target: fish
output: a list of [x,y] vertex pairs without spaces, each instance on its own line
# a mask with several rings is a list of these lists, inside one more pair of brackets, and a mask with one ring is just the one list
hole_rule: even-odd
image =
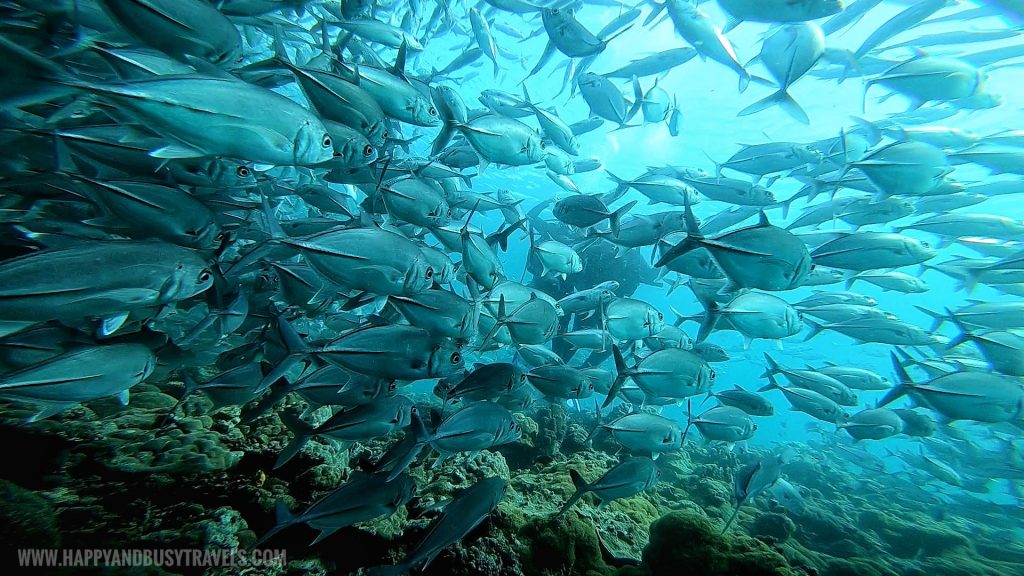
[[621,231],[621,219],[636,205],[636,201],[632,201],[613,211],[609,209],[599,197],[585,194],[579,194],[565,197],[554,204],[552,211],[556,218],[567,224],[584,228],[595,225],[607,219],[613,234],[618,235]]
[[804,124],[810,124],[810,119],[805,111],[788,92],[789,88],[815,66],[825,53],[825,37],[821,28],[809,21],[799,24],[788,24],[781,27],[762,43],[760,60],[779,85],[779,90],[741,110],[737,115],[742,116],[753,114],[774,106],[779,106],[791,117]]
[[769,373],[767,377],[770,383],[761,390],[772,390],[777,389],[783,392],[786,398],[790,402],[792,409],[805,413],[819,420],[835,424],[839,424],[849,419],[849,415],[840,405],[830,398],[818,392],[809,389],[793,387],[784,387],[778,384],[773,373]]
[[[103,241],[41,251],[18,258],[5,260],[0,266],[0,278],[4,287],[0,292],[0,321],[32,324],[52,320],[77,322],[93,318],[101,319],[100,334],[113,334],[127,319],[129,314],[148,309],[154,312],[165,305],[200,294],[213,286],[213,276],[205,260],[191,250],[157,241]],[[33,279],[24,283],[18,279]]]
[[570,399],[578,400],[587,398],[593,394],[594,387],[592,382],[583,371],[573,367],[560,364],[548,364],[533,368],[525,374],[527,380],[539,393],[553,398]]
[[654,414],[639,412],[625,415],[613,421],[604,424],[599,421],[591,436],[599,429],[608,431],[612,438],[630,452],[652,455],[678,450],[681,446],[682,438],[682,432],[676,422],[667,418]]
[[903,425],[900,432],[909,436],[920,437],[929,437],[935,434],[937,430],[937,424],[928,414],[911,409],[892,409],[902,421]]
[[719,392],[709,391],[705,401],[710,398],[714,398],[724,405],[737,408],[752,416],[772,416],[774,413],[774,407],[772,403],[759,394],[747,390],[736,384],[732,389],[717,391]]
[[722,534],[726,533],[736,518],[741,507],[750,500],[770,488],[781,478],[781,466],[788,461],[788,453],[784,452],[779,454],[770,454],[756,458],[753,462],[746,464],[734,475],[733,490],[737,502],[735,510],[724,526]]
[[847,421],[837,425],[838,429],[843,429],[857,441],[868,439],[879,440],[901,433],[903,429],[903,421],[894,411],[884,408],[869,408],[853,414]]
[[696,341],[702,341],[710,335],[721,318],[728,318],[729,324],[743,335],[745,350],[755,338],[775,339],[779,340],[796,334],[803,330],[802,315],[785,301],[773,295],[754,292],[748,292],[737,296],[721,309],[714,301],[708,302],[708,308]]
[[931,409],[951,420],[970,420],[982,422],[997,422],[1012,421],[1020,419],[1023,389],[1019,383],[1003,375],[986,373],[955,372],[937,377],[926,383],[916,383],[912,380],[895,353],[891,353],[891,362],[899,380],[879,402],[879,406],[883,407],[906,395],[911,394],[920,399]]
[[785,290],[800,286],[811,269],[811,256],[803,242],[789,232],[771,225],[762,212],[760,221],[757,225],[726,233],[714,239],[707,239],[702,235],[687,202],[686,210],[687,238],[664,253],[654,265],[662,266],[668,261],[698,248],[705,248],[710,252],[733,285],[764,290]]
[[702,57],[709,58],[729,68],[739,75],[739,91],[744,93],[751,80],[751,76],[739,62],[734,48],[721,29],[713,23],[707,14],[697,6],[682,0],[667,0],[663,3],[657,4],[655,10],[646,18],[645,25],[651,22],[666,8],[677,33],[695,48]]
[[[861,44],[854,53],[855,58],[859,59],[892,37],[915,26],[948,4],[943,0],[925,0],[908,7],[894,16],[874,30]],[[869,4],[866,9],[872,9]]]
[[1012,376],[1024,376],[1024,335],[1012,330],[987,330],[973,331],[965,326],[950,313],[950,317],[960,331],[947,345],[948,348],[953,348],[966,342],[971,342],[979,349],[982,355],[992,368],[1000,373]]
[[902,234],[878,232],[859,232],[844,235],[820,246],[809,254],[815,263],[845,270],[861,271],[888,268],[897,268],[925,262],[936,256],[935,250],[927,243]]
[[359,373],[391,379],[406,380],[446,376],[460,369],[465,361],[454,342],[435,339],[431,333],[421,328],[399,325],[379,326],[369,326],[348,332],[329,342],[315,352],[316,356],[328,362]]
[[768,489],[768,493],[788,511],[797,514],[802,514],[806,509],[806,504],[797,486],[782,478],[780,478]]
[[781,0],[756,1],[752,0],[723,0],[719,3],[732,18],[726,30],[735,27],[739,22],[746,21],[780,23],[809,21],[835,15],[841,12],[846,8],[845,0],[807,0],[796,2]]
[[923,293],[928,291],[928,286],[920,278],[901,272],[896,271],[888,272],[880,272],[862,271],[850,277],[847,283],[847,287],[852,287],[853,283],[858,280],[865,281],[880,287],[884,290],[890,290],[905,293]]
[[953,101],[977,96],[985,92],[983,72],[968,63],[952,58],[923,56],[895,66],[878,76],[869,79],[865,86],[865,99],[868,89],[875,84],[881,84],[901,94],[909,100],[908,110],[915,110],[925,103],[935,101]]
[[0,399],[30,405],[37,410],[28,420],[29,424],[60,413],[82,402],[116,395],[122,404],[128,404],[130,389],[148,378],[156,366],[156,358],[151,350],[144,345],[127,343],[91,346],[67,352],[4,374],[0,378]]
[[653,336],[661,332],[664,325],[664,314],[647,303],[633,298],[614,298],[605,303],[603,312],[604,328],[612,338],[619,340],[637,340]]
[[117,22],[141,41],[155,48],[184,61],[189,57],[196,57],[218,65],[232,66],[237,64],[241,56],[241,37],[235,25],[219,10],[200,0],[185,0],[181,2],[162,0],[102,0],[102,4]]
[[444,509],[439,517],[435,519],[426,533],[410,552],[407,557],[398,564],[380,572],[386,574],[400,574],[408,572],[417,566],[428,567],[439,553],[452,544],[461,540],[493,512],[506,495],[508,484],[504,478],[491,476],[482,479],[456,496]]
[[886,377],[866,369],[853,366],[843,366],[827,361],[825,366],[816,368],[817,372],[833,378],[853,389],[870,391],[885,390],[889,389],[891,385]]
[[460,380],[445,388],[443,397],[446,401],[450,399],[485,400],[496,398],[503,393],[520,387],[526,383],[526,373],[517,364],[496,362],[487,364],[478,364]]
[[518,440],[523,432],[509,410],[496,403],[484,401],[470,402],[459,410],[441,421],[436,430],[417,440],[428,445],[440,454],[433,466],[438,468],[452,453],[489,449]]
[[697,50],[691,47],[680,47],[661,51],[646,57],[634,60],[628,64],[608,73],[603,74],[604,77],[613,78],[630,79],[634,77],[640,78],[664,73],[691,60],[698,55]]
[[404,473],[389,481],[381,475],[356,472],[345,484],[315,501],[305,510],[298,514],[291,513],[283,500],[278,500],[275,509],[276,525],[259,539],[254,546],[260,546],[281,531],[294,525],[303,524],[321,531],[310,545],[314,545],[331,536],[339,530],[354,524],[393,514],[397,508],[404,506],[415,495],[416,486],[410,477]]
[[280,468],[293,459],[314,436],[326,436],[341,441],[359,441],[387,435],[401,428],[409,425],[413,406],[412,400],[404,396],[396,395],[383,397],[373,402],[352,407],[337,413],[327,420],[316,426],[311,425],[294,416],[284,417],[283,422],[294,434],[292,441],[282,450],[274,464],[275,469]]
[[716,373],[701,357],[688,351],[677,348],[668,348],[655,352],[644,358],[632,368],[628,367],[622,354],[617,346],[613,346],[613,350],[616,368],[616,379],[604,402],[605,407],[611,403],[627,378],[629,378],[650,397],[683,399],[708,392],[714,384]]
[[570,468],[570,476],[576,489],[574,493],[557,514],[562,515],[584,496],[588,493],[594,494],[599,500],[598,508],[613,500],[631,496],[650,489],[657,483],[660,473],[654,461],[648,457],[639,456],[626,458],[611,468],[598,479],[592,483],[588,483],[576,470]]
[[[791,384],[800,388],[810,390],[825,396],[842,406],[856,406],[859,398],[848,388],[844,382],[813,369],[794,369],[781,366],[769,355],[765,352],[766,370],[762,376],[766,377],[776,374],[783,374]],[[772,389],[771,383],[764,389]]]
[[434,273],[417,245],[401,235],[378,228],[333,229],[305,238],[281,238],[279,242],[296,250],[311,267],[333,283],[359,290],[388,295],[406,295],[424,291],[430,288]]
[[950,171],[947,158],[941,149],[926,143],[911,140],[892,143],[878,148],[859,160],[849,163],[849,166],[857,168],[863,172],[872,183],[886,195],[926,195],[935,189]]
[[704,438],[710,441],[720,441],[731,443],[743,441],[753,437],[757,427],[744,410],[731,406],[723,405],[712,408],[695,417],[688,407],[687,426],[684,430],[683,442],[690,427],[695,426]]
[[581,94],[590,108],[591,116],[595,116],[618,124],[620,128],[628,127],[628,123],[640,109],[642,102],[642,94],[638,80],[633,82],[634,94],[634,103],[630,105],[617,87],[606,77],[586,71],[578,76],[576,82]]

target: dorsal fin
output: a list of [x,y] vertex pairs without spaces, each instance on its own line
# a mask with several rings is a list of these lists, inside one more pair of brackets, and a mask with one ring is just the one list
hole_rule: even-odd
[[404,40],[398,49],[395,63],[391,70],[391,73],[405,80],[405,70],[407,54],[407,44]]

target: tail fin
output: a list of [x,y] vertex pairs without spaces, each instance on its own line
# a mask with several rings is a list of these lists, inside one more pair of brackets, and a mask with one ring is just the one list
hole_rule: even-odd
[[626,125],[637,113],[641,108],[643,101],[643,92],[637,77],[633,75],[632,82],[634,93],[634,101],[623,122],[619,129],[626,127]]
[[738,91],[743,94],[749,86],[751,79],[751,75],[744,69],[740,67],[738,85]]
[[804,342],[808,341],[817,335],[825,329],[824,325],[805,318],[803,321],[811,327],[811,332],[805,337]]
[[738,503],[736,508],[728,520],[723,529],[721,533],[723,535],[726,533],[736,518],[740,509],[740,504]]
[[669,262],[695,249],[701,247],[704,237],[700,231],[699,224],[694,215],[690,204],[689,195],[684,195],[684,208],[685,206],[684,218],[687,229],[687,237],[664,253],[655,264],[656,267],[660,267]]
[[775,374],[779,372],[779,364],[767,353],[763,353],[766,363],[766,367],[765,371],[760,377],[768,377]]
[[184,390],[181,396],[164,417],[161,422],[159,428],[163,428],[171,423],[178,408],[194,393],[199,390],[200,385],[192,376],[188,370],[182,370],[182,379],[184,386]]
[[878,407],[883,407],[907,394],[913,388],[913,382],[900,361],[896,354],[891,352],[891,360],[895,373],[897,382],[894,386],[877,404]]
[[692,400],[687,398],[687,424],[683,432],[681,440],[681,445],[685,445],[685,440],[689,430],[693,424]]
[[934,322],[929,330],[931,332],[935,332],[948,320],[949,320],[955,316],[951,313],[947,316],[920,306],[914,305],[914,307],[923,313],[931,317],[934,321]]
[[637,203],[637,201],[632,201],[609,214],[609,221],[612,231],[615,236],[618,236],[620,231],[620,223],[621,217],[629,212]]
[[503,252],[507,252],[508,248],[508,238],[515,230],[520,229],[526,231],[527,218],[523,218],[513,224],[501,229],[486,237],[486,241],[489,246],[499,246]]
[[482,348],[497,335],[498,331],[508,323],[508,317],[506,313],[506,304],[504,294],[500,294],[495,323],[482,340],[480,346]]
[[748,106],[739,112],[736,116],[745,116],[754,114],[775,106],[779,106],[791,117],[802,124],[809,125],[810,121],[809,117],[802,107],[784,90],[779,90],[773,94]]
[[613,344],[612,348],[616,370],[616,377],[612,385],[604,402],[601,407],[604,408],[611,404],[621,389],[625,381],[629,376],[629,370],[620,350],[617,345]]
[[954,323],[959,332],[956,336],[947,343],[946,350],[949,350],[968,341],[973,337],[970,331],[956,316],[949,308],[945,309],[947,315],[945,318]]
[[314,432],[314,428],[305,422],[293,415],[288,413],[281,413],[281,420],[295,435],[292,441],[283,449],[275,463],[274,469],[280,468],[299,453],[312,436]]
[[766,376],[770,383],[758,389],[758,392],[764,392],[772,390],[783,390],[784,388],[780,385],[775,377],[774,373],[768,372]]
[[570,469],[569,471],[571,479],[575,487],[575,492],[559,511],[556,516],[560,516],[573,506],[587,491],[589,487],[588,483],[585,480],[576,470]]
[[630,182],[617,176],[606,169],[604,174],[615,183],[616,187],[614,191],[610,193],[615,198],[619,197],[630,186]]
[[297,516],[291,513],[283,499],[276,500],[275,509],[276,525],[253,544],[252,548],[255,549],[269,540],[280,531],[296,523]]
[[668,1],[659,3],[652,0],[648,2],[654,6],[652,11],[644,21],[642,26],[647,26],[656,19],[661,12],[665,10]]
[[589,443],[593,437],[602,426],[602,415],[601,408],[595,399],[595,420],[596,420],[594,428],[590,431],[585,441],[586,444],[590,444]]
[[429,433],[423,421],[414,409],[411,415],[409,427],[403,440],[398,443],[384,454],[377,463],[378,469],[390,471],[386,481],[390,482],[407,469],[419,455],[430,440]]
[[280,315],[277,320],[278,334],[288,353],[283,359],[266,374],[254,391],[255,395],[261,393],[282,377],[299,362],[304,360],[310,351],[305,343],[287,320]]
[[701,324],[696,340],[698,344],[704,341],[711,333],[715,328],[721,316],[721,311],[718,303],[713,300],[707,300],[704,318]]

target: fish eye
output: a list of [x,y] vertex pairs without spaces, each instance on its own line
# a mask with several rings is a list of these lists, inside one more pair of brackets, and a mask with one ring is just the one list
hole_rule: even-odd
[[212,279],[212,273],[208,270],[203,270],[199,275],[198,279],[200,283],[206,283]]
[[371,145],[367,144],[364,148],[363,151],[363,155],[366,156],[370,156],[374,153],[374,149]]
[[332,141],[329,135],[325,134],[323,137],[322,142],[322,147],[324,148],[328,148],[332,147]]
[[713,380],[716,378],[716,371],[712,368],[710,368],[709,371],[710,378]]
[[453,352],[450,357],[450,360],[453,365],[457,365],[461,363],[462,362],[462,358],[460,353],[458,352]]
[[425,274],[425,278],[429,280],[430,279],[432,279],[434,275],[434,271],[432,267],[428,266],[426,269]]
[[428,114],[431,116],[435,116],[438,114],[437,113],[436,109],[432,106],[428,109]]
[[659,311],[657,314],[659,320],[663,320],[664,318],[664,317],[663,313]]
[[241,178],[245,178],[250,177],[251,173],[250,169],[246,166],[242,165],[237,167],[236,172],[237,176]]
[[930,246],[928,242],[926,242],[922,241],[921,243],[924,248],[929,248]]

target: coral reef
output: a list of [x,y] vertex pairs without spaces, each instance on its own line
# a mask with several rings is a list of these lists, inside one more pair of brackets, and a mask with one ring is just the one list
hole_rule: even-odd
[[795,571],[781,554],[760,541],[747,537],[736,537],[720,534],[720,528],[706,516],[698,512],[688,510],[671,512],[657,520],[650,528],[650,541],[643,551],[644,564],[654,576],[676,574],[685,567],[686,573],[701,576],[733,576],[756,575],[796,576],[799,572]]

